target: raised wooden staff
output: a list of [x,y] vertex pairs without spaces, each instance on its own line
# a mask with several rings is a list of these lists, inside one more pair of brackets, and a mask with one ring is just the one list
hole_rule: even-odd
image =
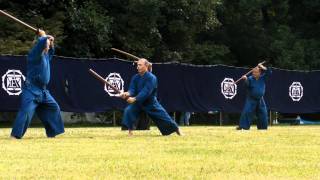
[[8,17],[14,21],[25,26],[26,27],[35,32],[38,32],[38,29],[37,29],[22,21],[11,15],[7,13],[2,10],[0,10],[0,14],[1,14]]
[[[241,76],[241,78],[240,78],[236,81],[233,83],[236,84],[243,79],[242,78],[242,76],[246,76],[250,74],[253,70],[255,68],[252,69],[248,72],[245,74]],[[267,62],[265,61],[264,61],[258,64],[263,64]],[[257,67],[257,66],[256,65],[256,67]]]
[[[141,58],[134,55],[121,50],[115,48],[111,48],[111,50],[115,51],[121,54],[126,55],[126,56],[131,58],[134,59],[134,63],[137,63],[140,58],[141,60]],[[148,60],[149,64],[148,67],[148,71],[152,72],[152,62],[151,64]]]
[[126,55],[126,56],[131,58],[135,60],[135,62],[139,60],[140,58],[141,60],[141,58],[134,55],[121,50],[115,48],[111,48],[111,50],[118,52],[118,53]]

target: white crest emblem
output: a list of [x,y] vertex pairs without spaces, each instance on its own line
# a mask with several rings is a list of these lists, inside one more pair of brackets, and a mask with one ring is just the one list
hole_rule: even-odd
[[[115,87],[122,92],[124,91],[124,82],[122,78],[119,73],[110,73],[105,80],[109,82],[111,85]],[[120,96],[120,94],[116,92],[111,88],[109,86],[105,85],[104,90],[111,96]]]
[[289,95],[293,101],[300,101],[300,100],[303,96],[303,87],[300,82],[293,82],[289,88]]
[[23,80],[24,82],[26,78],[25,77],[21,72],[20,70],[8,70],[2,77],[2,88],[10,95],[20,95],[22,91],[22,86]]
[[237,85],[235,84],[233,79],[231,78],[225,78],[221,83],[221,92],[227,100],[228,99],[232,99],[236,96],[237,92]]

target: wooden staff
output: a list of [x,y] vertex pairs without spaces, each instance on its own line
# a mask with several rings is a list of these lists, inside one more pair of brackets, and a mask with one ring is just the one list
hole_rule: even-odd
[[141,60],[141,58],[126,52],[115,48],[111,48],[111,50],[118,52],[118,53],[126,55],[126,56],[131,58],[135,60],[136,63],[140,58]]
[[[131,58],[134,59],[134,63],[137,63],[140,58],[141,60],[141,58],[134,55],[121,50],[115,48],[111,48],[111,50],[118,52],[118,53],[126,55],[126,56]],[[152,62],[151,64],[148,60],[149,64],[148,67],[148,71],[152,72]]]
[[89,69],[89,73],[93,75],[96,79],[100,80],[103,84],[105,84],[112,89],[117,93],[120,94],[121,92],[120,90],[112,85],[97,73],[93,70],[91,69]]
[[[255,68],[251,69],[250,71],[243,75],[241,76],[246,76],[250,74],[253,70]],[[233,83],[236,84],[243,79],[241,78],[243,77],[240,78],[236,81]],[[262,62],[258,64],[263,64],[267,62],[265,61]]]
[[0,10],[0,14],[1,14],[8,17],[18,23],[21,24],[35,32],[38,32],[38,29],[37,29],[22,21],[11,15],[7,13],[2,10]]

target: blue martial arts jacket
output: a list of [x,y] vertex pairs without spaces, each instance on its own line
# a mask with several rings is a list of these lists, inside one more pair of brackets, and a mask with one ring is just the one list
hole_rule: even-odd
[[40,89],[45,89],[48,84],[50,80],[50,61],[52,60],[54,53],[54,49],[52,48],[49,49],[48,53],[43,52],[43,51],[46,47],[47,43],[47,36],[43,36],[45,37],[39,37],[37,42],[33,48],[30,51],[27,58],[27,78],[26,82],[27,88],[28,88],[32,91],[37,91],[38,87]]
[[151,72],[147,72],[143,75],[137,74],[132,77],[128,91],[132,97],[136,97],[136,102],[142,105],[144,105],[148,103],[149,102],[154,102],[152,101],[156,100],[157,92],[157,79],[155,75],[154,76]]
[[247,91],[247,95],[251,98],[259,100],[260,99],[264,96],[265,92],[266,83],[265,85],[265,83],[268,77],[272,72],[270,68],[268,68],[259,78],[257,81],[253,76],[249,76],[245,82],[246,83]]

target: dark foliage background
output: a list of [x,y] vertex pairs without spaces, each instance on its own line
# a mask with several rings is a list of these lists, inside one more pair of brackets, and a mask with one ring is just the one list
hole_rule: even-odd
[[[42,27],[50,34],[56,35],[57,54],[63,56],[104,58],[114,56],[109,47],[122,49],[142,57],[146,57],[155,62],[177,61],[198,64],[224,64],[242,66],[253,66],[263,59],[267,59],[275,67],[290,69],[320,69],[320,0],[314,0],[209,0],[76,0],[0,0],[0,8],[37,27]],[[34,38],[34,34],[20,25],[13,22],[4,17],[0,17],[0,54],[27,54]]]

